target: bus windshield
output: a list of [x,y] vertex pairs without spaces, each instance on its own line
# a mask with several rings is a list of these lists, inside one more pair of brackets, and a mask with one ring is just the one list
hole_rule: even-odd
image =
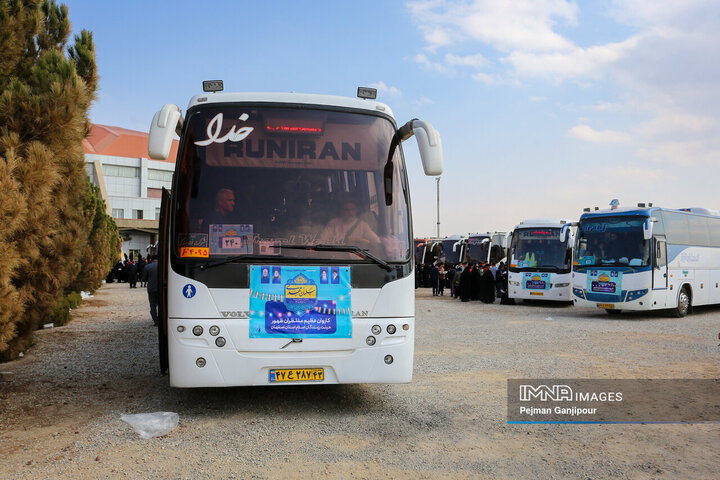
[[[246,254],[249,261],[257,261],[257,256],[280,259],[336,260],[346,262],[368,262],[367,258],[352,253],[351,247],[357,247],[386,262],[406,262],[411,258],[406,176],[401,150],[396,148],[390,171],[385,169],[395,127],[386,117],[343,111],[233,104],[211,105],[192,111],[186,120],[177,182],[174,193],[177,197],[176,221],[174,227],[175,252],[182,260],[220,259],[232,257],[241,262]],[[392,176],[392,203],[386,206],[385,173]],[[349,248],[306,249],[318,244]]]
[[512,253],[511,266],[521,269],[534,269],[569,270],[571,260],[566,243],[560,242],[560,228],[524,228],[515,230],[512,241]]
[[467,243],[467,248],[466,261],[473,264],[487,262],[489,250],[491,245],[489,236],[477,236],[473,237],[469,237]]
[[[459,263],[461,247],[459,243],[459,239],[453,239],[451,240],[445,240],[442,242],[443,248],[443,254],[445,263],[455,265]],[[459,245],[455,246],[456,242]]]
[[646,218],[613,216],[611,217],[597,217],[581,220],[579,228],[577,254],[577,264],[583,266],[648,266],[650,259],[650,242],[643,237],[643,224]]

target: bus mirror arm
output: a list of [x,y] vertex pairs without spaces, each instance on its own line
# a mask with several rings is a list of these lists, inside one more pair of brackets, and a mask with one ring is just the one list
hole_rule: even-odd
[[407,122],[401,127],[397,130],[397,135],[401,143],[410,138],[414,135],[413,123],[419,119],[415,118]]
[[[393,199],[393,171],[394,169],[392,160],[394,156],[395,151],[402,140],[400,136],[400,130],[392,138],[388,153],[388,157],[384,169],[383,180],[385,199],[385,204],[388,206],[392,205]],[[404,125],[401,130],[406,127]]]

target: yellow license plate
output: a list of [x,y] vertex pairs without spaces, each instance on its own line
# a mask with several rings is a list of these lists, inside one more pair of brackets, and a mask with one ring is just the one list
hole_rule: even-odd
[[271,369],[269,372],[269,380],[271,383],[280,382],[292,382],[315,381],[324,381],[324,368],[305,368],[303,369]]
[[530,292],[530,295],[541,296],[545,295],[544,294],[543,292]]
[[614,304],[598,303],[597,306],[598,308],[611,309],[615,309],[615,305]]

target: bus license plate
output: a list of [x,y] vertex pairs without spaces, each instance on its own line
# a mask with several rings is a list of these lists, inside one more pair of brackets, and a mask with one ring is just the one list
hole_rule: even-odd
[[530,295],[541,296],[543,296],[543,292],[530,292]]
[[614,304],[598,303],[597,306],[598,308],[609,309],[615,309],[615,305]]
[[281,382],[291,382],[314,381],[324,381],[324,368],[305,368],[303,369],[271,369],[269,372],[269,379],[270,383]]

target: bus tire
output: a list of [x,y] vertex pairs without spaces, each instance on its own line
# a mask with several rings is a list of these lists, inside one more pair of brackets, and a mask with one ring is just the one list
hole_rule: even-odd
[[605,309],[605,310],[608,314],[615,315],[619,314],[623,311],[619,309]]
[[685,317],[689,312],[691,308],[691,299],[689,291],[687,287],[682,287],[678,296],[677,305],[671,312],[674,317],[679,318]]

